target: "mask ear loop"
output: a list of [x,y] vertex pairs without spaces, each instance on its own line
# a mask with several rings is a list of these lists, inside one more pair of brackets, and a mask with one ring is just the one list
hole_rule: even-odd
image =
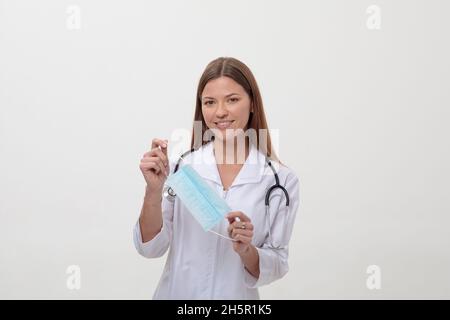
[[219,236],[228,240],[234,241],[235,242],[239,240],[233,239],[231,238],[223,235],[214,231],[210,230],[208,230],[208,231],[213,233]]
[[[225,236],[212,230],[208,230],[208,231],[213,233],[225,239],[230,240],[234,242],[237,242],[238,240]],[[235,221],[238,221],[239,223],[240,220],[238,216],[237,218],[236,216]]]

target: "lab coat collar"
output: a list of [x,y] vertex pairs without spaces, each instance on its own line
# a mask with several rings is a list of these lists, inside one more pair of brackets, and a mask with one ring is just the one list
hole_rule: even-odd
[[[263,153],[257,149],[257,148],[254,144],[250,144],[249,154],[238,174],[234,180],[231,186],[249,183],[257,183],[261,181],[267,166],[265,162],[265,157]],[[193,153],[192,165],[199,174],[201,176],[205,179],[211,180],[219,185],[222,185],[214,153],[213,143],[211,142],[204,145],[198,150]]]

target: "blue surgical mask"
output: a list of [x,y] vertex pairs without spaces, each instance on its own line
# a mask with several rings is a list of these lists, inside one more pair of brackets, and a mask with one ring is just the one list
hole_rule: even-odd
[[206,231],[212,231],[210,229],[217,225],[220,221],[224,219],[225,215],[231,211],[231,209],[227,204],[203,179],[190,165],[187,164],[178,169],[176,173],[169,176],[166,181],[166,184],[172,188],[183,203],[202,227]]

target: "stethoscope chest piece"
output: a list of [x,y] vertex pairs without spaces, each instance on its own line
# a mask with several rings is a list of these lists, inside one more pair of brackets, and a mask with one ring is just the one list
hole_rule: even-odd
[[168,201],[173,202],[175,201],[176,195],[173,189],[167,185],[165,185],[163,189],[163,195]]

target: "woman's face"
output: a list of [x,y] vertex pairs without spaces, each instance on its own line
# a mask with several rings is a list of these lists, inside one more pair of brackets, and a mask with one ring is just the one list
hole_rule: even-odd
[[202,108],[202,114],[209,129],[218,129],[223,137],[218,136],[217,138],[225,140],[227,135],[230,138],[236,135],[235,129],[246,130],[251,108],[251,103],[250,98],[242,86],[232,79],[224,76],[219,78],[209,81],[204,88],[201,96]]

